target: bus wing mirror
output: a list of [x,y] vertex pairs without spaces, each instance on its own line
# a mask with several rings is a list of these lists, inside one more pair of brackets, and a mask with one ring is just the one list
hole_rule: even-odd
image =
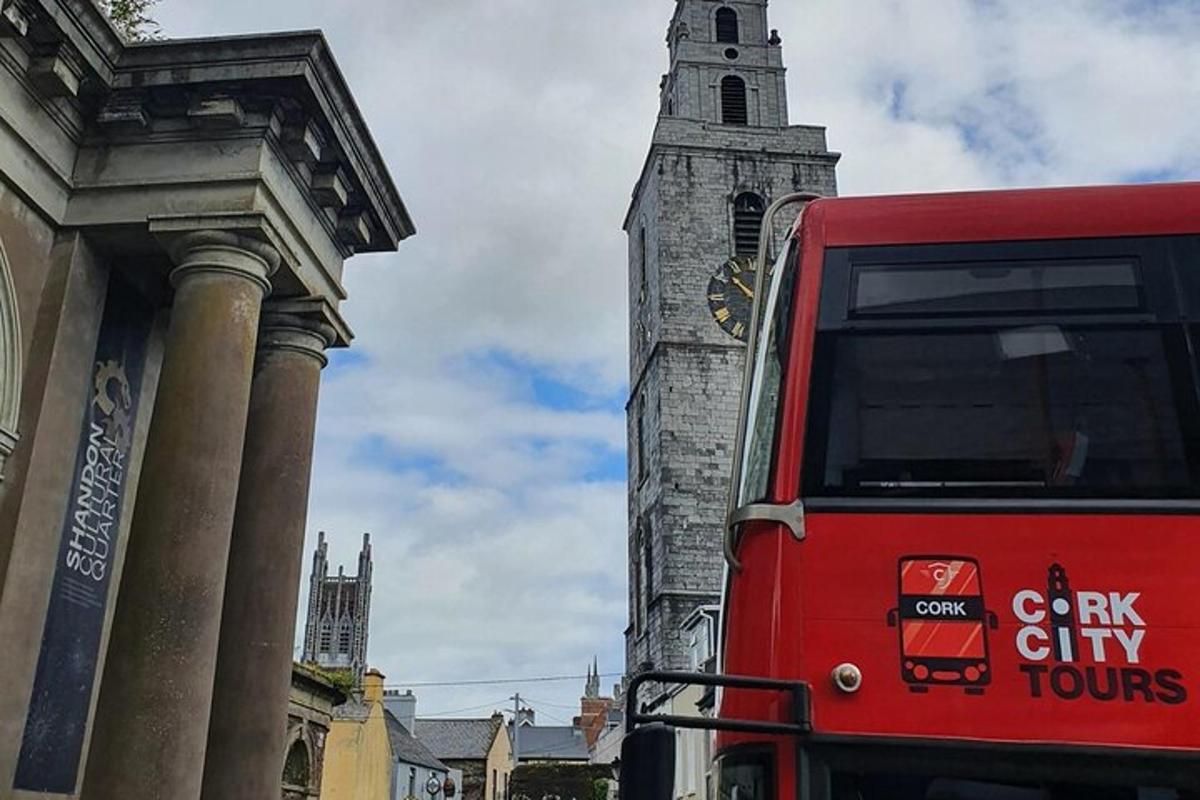
[[995,612],[987,611],[987,617],[988,625],[991,630],[996,630],[999,628],[999,624],[998,617]]
[[887,613],[887,625],[890,627],[896,627],[898,623],[898,608],[892,608]]
[[620,759],[620,777],[619,800],[674,800],[675,754],[675,729],[670,726],[656,723],[640,727],[627,734],[623,740]]

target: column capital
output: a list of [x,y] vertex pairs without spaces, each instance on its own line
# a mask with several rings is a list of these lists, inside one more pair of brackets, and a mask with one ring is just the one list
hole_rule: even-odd
[[171,237],[168,246],[175,267],[170,272],[170,283],[177,288],[188,275],[200,273],[225,273],[249,279],[261,287],[265,297],[271,290],[269,278],[278,268],[281,258],[279,252],[270,244],[243,234],[219,230],[202,230],[183,233]]
[[324,351],[335,342],[337,335],[332,327],[319,320],[272,310],[268,307],[264,309],[260,327],[258,345],[259,351],[288,351],[312,357],[323,367],[329,362]]

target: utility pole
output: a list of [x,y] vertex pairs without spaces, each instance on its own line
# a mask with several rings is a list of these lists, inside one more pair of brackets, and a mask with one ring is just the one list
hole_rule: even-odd
[[513,736],[512,749],[513,765],[514,771],[519,764],[520,740],[520,696],[517,692],[512,699],[514,703]]

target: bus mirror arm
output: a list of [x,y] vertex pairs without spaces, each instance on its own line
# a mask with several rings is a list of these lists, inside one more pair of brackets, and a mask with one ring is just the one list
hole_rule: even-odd
[[732,569],[740,571],[741,564],[736,555],[740,525],[755,521],[772,522],[786,526],[796,541],[803,541],[806,537],[805,507],[800,499],[786,505],[763,503],[753,503],[734,509],[730,514],[727,521],[724,539],[724,548],[726,560]]
[[986,612],[988,627],[992,630],[997,630],[999,627],[998,617],[995,612],[988,611]]
[[887,625],[890,627],[896,627],[898,624],[898,608],[892,608],[887,613]]

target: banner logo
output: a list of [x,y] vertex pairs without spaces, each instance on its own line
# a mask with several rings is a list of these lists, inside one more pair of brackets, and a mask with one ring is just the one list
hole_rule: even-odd
[[979,564],[975,559],[961,556],[911,556],[900,559],[898,570],[898,606],[887,613],[888,626],[898,628],[902,678],[914,693],[925,693],[935,686],[961,686],[967,694],[982,694],[992,678],[987,631],[997,627],[997,616],[985,608]]
[[1055,697],[1065,700],[1088,698],[1103,701],[1162,703],[1172,705],[1184,703],[1189,696],[1179,669],[1145,665],[1143,654],[1149,628],[1139,610],[1140,592],[1119,589],[1072,591],[1065,566],[1057,563],[1050,565],[1045,587],[1021,589],[1013,595],[1011,609],[1019,624],[1014,643],[1032,698]]

